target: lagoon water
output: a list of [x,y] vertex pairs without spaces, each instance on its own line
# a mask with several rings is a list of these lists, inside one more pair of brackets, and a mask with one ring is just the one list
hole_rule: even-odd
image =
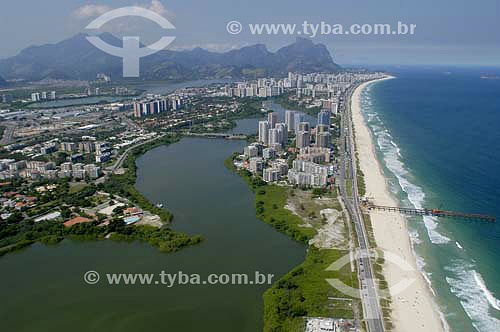
[[[37,102],[29,105],[28,108],[48,108],[71,107],[76,107],[86,105],[90,105],[102,102],[113,103],[133,99],[138,97],[119,97],[107,96],[95,96],[76,98],[53,100]],[[146,83],[138,85],[138,88],[145,91],[141,96],[142,97],[148,94],[161,94],[165,95],[173,92],[178,89],[189,87],[199,87],[216,83],[223,83],[230,82],[230,80],[198,80],[192,81],[178,83],[168,82],[160,82]]]
[[110,103],[119,101],[128,98],[124,97],[120,98],[116,97],[106,96],[96,96],[92,97],[74,98],[47,101],[39,102],[31,104],[27,107],[32,108],[54,108],[63,107],[76,106],[89,105],[99,103],[104,101]]
[[[373,134],[379,159],[389,180],[390,188],[403,206],[423,207],[500,216],[500,80],[480,79],[481,74],[500,75],[500,70],[489,68],[435,68],[390,68],[398,78],[371,85],[363,92],[362,102],[364,115]],[[500,260],[498,256],[500,248],[500,225],[481,222],[426,217],[411,219],[409,223],[419,265],[431,284],[449,330],[458,332],[467,331],[492,332],[500,331]]]
[[[253,204],[254,195],[241,178],[224,167],[223,161],[235,151],[241,151],[246,142],[214,139],[185,138],[178,143],[153,149],[137,160],[138,170],[137,188],[151,201],[164,204],[175,216],[173,228],[178,231],[203,235],[205,240],[202,244],[171,254],[163,254],[146,244],[134,243],[64,241],[56,246],[35,245],[23,251],[0,257],[0,292],[2,299],[0,306],[0,320],[4,331],[133,331],[142,330],[181,331],[244,331],[253,332],[262,330],[263,306],[262,294],[270,285],[178,285],[170,288],[165,285],[107,285],[105,273],[172,273],[199,274],[204,278],[213,273],[247,273],[252,280],[256,270],[263,274],[274,274],[276,280],[304,260],[306,247],[277,232],[269,226],[256,218]],[[233,132],[254,133],[257,129],[257,119],[240,120]],[[101,281],[95,285],[86,285],[82,276],[91,269],[100,273]],[[284,109],[274,105],[282,121]]]

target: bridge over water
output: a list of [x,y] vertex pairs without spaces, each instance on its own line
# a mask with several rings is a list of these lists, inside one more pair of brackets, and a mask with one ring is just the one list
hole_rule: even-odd
[[246,140],[248,136],[244,135],[237,135],[225,133],[196,133],[188,132],[183,135],[195,137],[212,138],[224,139],[239,140]]

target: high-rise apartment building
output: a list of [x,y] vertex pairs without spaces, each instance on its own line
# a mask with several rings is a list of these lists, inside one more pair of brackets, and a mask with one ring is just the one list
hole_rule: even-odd
[[263,144],[267,145],[269,141],[269,127],[270,129],[269,122],[267,121],[259,121],[259,142],[263,143]]

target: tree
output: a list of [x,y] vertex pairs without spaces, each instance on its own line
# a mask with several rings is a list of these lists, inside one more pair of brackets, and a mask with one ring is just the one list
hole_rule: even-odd
[[13,224],[21,222],[23,219],[23,214],[19,211],[15,211],[7,220],[8,223]]
[[65,206],[61,208],[61,216],[65,219],[69,219],[71,215],[71,210],[66,206]]

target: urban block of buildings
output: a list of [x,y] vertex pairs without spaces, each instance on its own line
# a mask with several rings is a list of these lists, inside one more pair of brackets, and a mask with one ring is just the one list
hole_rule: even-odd
[[158,114],[170,111],[168,110],[176,111],[182,108],[183,104],[182,99],[178,96],[165,97],[159,96],[148,96],[147,98],[140,101],[134,101],[134,117],[139,118],[151,115]]
[[[330,164],[333,160],[332,139],[330,131],[332,113],[328,110],[323,110],[318,113],[317,126],[313,129],[303,113],[292,111],[285,111],[284,122],[279,122],[278,114],[274,112],[268,113],[267,120],[258,122],[258,141],[244,148],[244,157],[245,161],[239,165],[247,169],[269,183],[287,180],[288,184],[309,187],[323,187],[329,184],[329,178],[332,173],[332,168]],[[298,152],[291,164],[292,168],[288,169],[288,160],[283,158],[289,158],[286,149],[294,141],[295,146],[294,151]]]

